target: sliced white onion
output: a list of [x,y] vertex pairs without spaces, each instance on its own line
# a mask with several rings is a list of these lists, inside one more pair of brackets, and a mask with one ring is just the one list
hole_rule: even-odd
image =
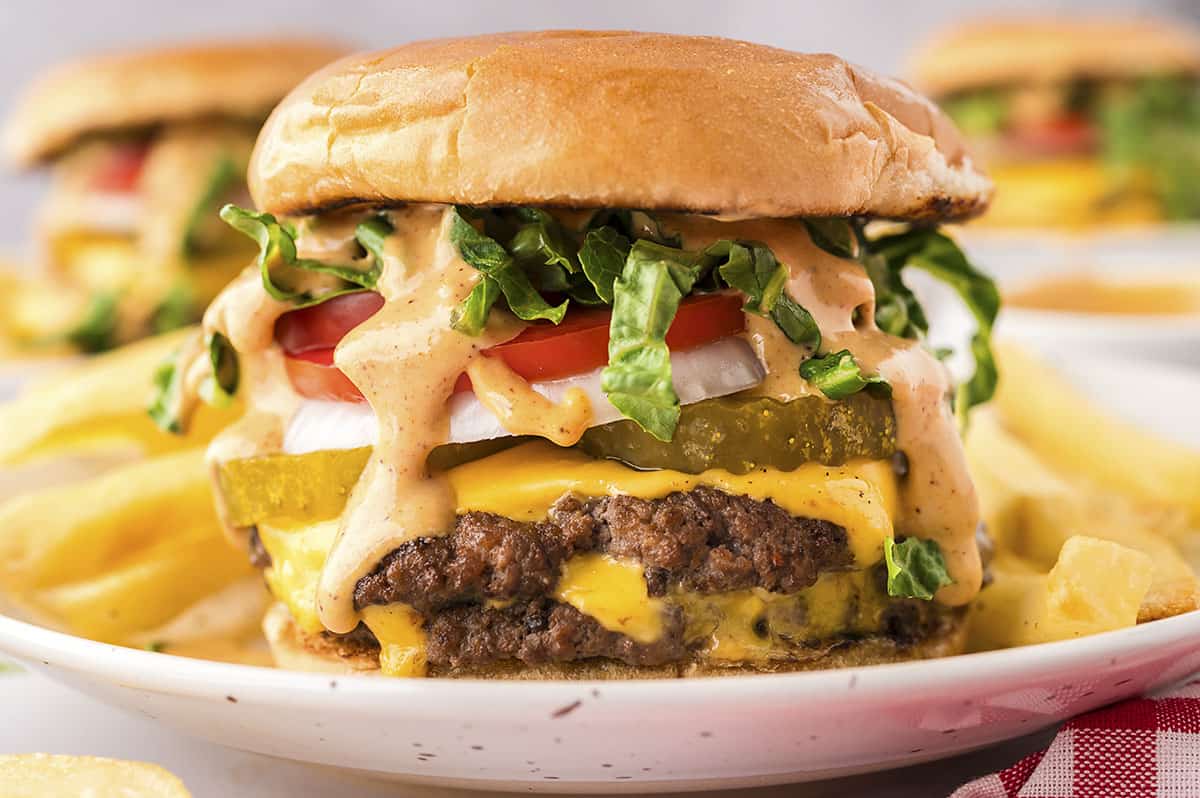
[[136,193],[92,191],[80,197],[75,221],[90,230],[119,234],[133,233],[137,231],[142,215],[142,198]]
[[[765,378],[765,371],[749,344],[740,338],[729,337],[705,346],[671,354],[672,376],[681,404],[689,404],[742,391],[760,383]],[[377,439],[377,422],[373,411],[368,404],[320,400],[304,400],[290,423],[284,442],[284,453],[294,454],[333,449],[346,449],[374,445]],[[450,443],[466,443],[511,435],[471,392],[454,395],[450,401]],[[623,416],[606,398],[600,388],[602,368],[559,380],[532,383],[532,389],[556,403],[561,401],[569,389],[580,388],[592,404],[592,426],[618,421]]]

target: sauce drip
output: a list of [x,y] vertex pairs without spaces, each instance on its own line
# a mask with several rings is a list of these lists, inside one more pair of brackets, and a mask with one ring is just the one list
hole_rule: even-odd
[[560,446],[571,446],[577,443],[591,423],[592,413],[587,395],[579,388],[569,389],[561,404],[556,404],[532,389],[529,383],[498,358],[484,356],[475,359],[467,369],[474,393],[479,402],[497,418],[506,431],[514,435],[535,435],[546,438]]
[[479,278],[479,272],[463,261],[448,235],[450,217],[446,208],[425,206],[394,211],[392,217],[396,232],[386,240],[385,261],[377,288],[384,297],[384,308],[345,337],[336,348],[334,362],[362,392],[378,418],[379,440],[350,498],[318,586],[317,607],[323,625],[335,633],[350,633],[359,621],[353,602],[353,588],[389,551],[414,538],[446,534],[454,527],[454,494],[443,477],[429,474],[425,464],[429,452],[448,438],[447,401],[460,374],[469,369],[481,350],[516,336],[523,325],[507,314],[495,312],[482,336],[466,337],[449,326],[451,311],[467,296]]

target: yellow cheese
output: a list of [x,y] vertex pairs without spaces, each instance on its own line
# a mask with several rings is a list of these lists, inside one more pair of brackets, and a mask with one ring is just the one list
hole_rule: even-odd
[[858,567],[866,568],[882,559],[882,541],[893,534],[892,521],[897,501],[897,487],[891,465],[884,461],[854,461],[838,468],[811,463],[787,472],[767,468],[740,476],[718,469],[695,475],[668,470],[638,471],[613,461],[594,460],[574,450],[559,448],[544,442],[532,442],[453,469],[446,473],[457,496],[457,513],[488,512],[522,521],[545,520],[551,506],[566,493],[589,497],[624,494],[645,499],[661,498],[671,493],[706,486],[762,501],[771,500],[790,514],[829,521],[844,527]]
[[[883,590],[877,569],[826,573],[812,587],[787,596],[757,588],[705,595],[678,590],[663,598],[649,597],[641,564],[591,552],[567,560],[552,596],[597,620],[604,628],[624,634],[641,643],[653,643],[663,635],[665,613],[674,605],[684,612],[684,641],[709,661],[763,661],[779,656],[792,656],[792,645],[850,635],[879,633],[884,623],[884,613],[891,600]],[[264,574],[275,597],[286,604],[300,629],[312,635],[323,630],[315,610],[316,583],[337,529],[336,521],[286,528],[259,525],[259,535],[273,562]],[[421,616],[405,604],[364,607],[361,618],[380,642],[380,663],[383,673],[394,676],[422,676],[426,671],[426,639]],[[501,609],[512,602],[487,602],[490,609]]]
[[425,676],[427,667],[426,650],[426,636],[423,628],[421,616],[409,606],[400,603],[383,606],[375,605],[362,608],[362,620],[376,637],[380,645],[380,667],[384,675],[399,677],[416,677]]
[[605,629],[624,634],[640,643],[652,643],[660,638],[662,633],[664,604],[662,600],[649,597],[642,564],[632,561],[625,561],[604,554],[591,553],[574,556],[564,564],[563,571],[553,594],[556,600],[570,605],[599,622]]
[[265,570],[264,575],[273,595],[287,605],[299,628],[310,635],[324,630],[315,607],[316,588],[320,573],[337,532],[338,522],[333,520],[315,524],[285,528],[263,525],[257,527],[260,539],[271,558],[271,566]]
[[1162,214],[1158,203],[1142,192],[1123,192],[1118,195],[1111,175],[1099,161],[1088,158],[1045,160],[997,165],[989,170],[997,188],[996,196],[982,224],[998,227],[1081,227],[1100,224],[1134,224],[1160,222]]
[[729,662],[768,660],[781,653],[793,657],[788,643],[821,641],[844,635],[866,635],[878,633],[883,625],[883,614],[891,600],[880,586],[878,573],[874,570],[829,573],[822,575],[812,587],[794,594],[774,593],[758,588],[705,595],[676,591],[669,600],[683,607],[685,615],[685,641],[708,659]]

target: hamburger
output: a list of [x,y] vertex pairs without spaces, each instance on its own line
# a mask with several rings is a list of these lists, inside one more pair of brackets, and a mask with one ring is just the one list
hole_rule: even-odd
[[[196,397],[243,396],[247,412],[209,448],[221,517],[262,570],[276,602],[264,626],[278,663],[301,669],[379,671],[392,676],[631,677],[784,670],[920,658],[959,650],[963,609],[980,588],[979,510],[959,439],[957,414],[990,397],[996,382],[988,341],[998,302],[995,287],[936,226],[982,212],[992,191],[947,117],[911,89],[828,55],[806,55],[720,38],[568,30],[427,41],[342,60],[306,79],[270,116],[253,151],[248,180],[257,211],[226,205],[221,218],[260,244],[259,258],[211,304],[199,335],[162,371],[153,415],[180,430]],[[921,343],[928,323],[903,274],[915,267],[948,281],[977,316],[974,374],[955,389],[942,362]]]
[[972,141],[974,149],[986,162],[999,190],[986,222],[999,226],[1073,227],[1194,220],[1200,217],[1200,81],[1200,35],[1173,21],[1113,18],[1032,18],[970,22],[941,32],[916,53],[910,72],[917,87],[933,97]]
[[45,279],[25,279],[5,287],[3,332],[13,350],[72,349],[93,352],[197,321],[208,301],[239,271],[253,250],[214,217],[224,202],[246,200],[244,173],[257,130],[273,106],[306,75],[345,52],[328,43],[301,41],[250,41],[230,44],[201,44],[99,57],[57,67],[32,85],[8,118],[2,143],[9,163],[18,168],[50,167],[52,187],[36,213],[35,242]]

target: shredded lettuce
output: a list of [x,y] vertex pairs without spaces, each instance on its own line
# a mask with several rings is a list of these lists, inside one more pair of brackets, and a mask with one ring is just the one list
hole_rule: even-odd
[[182,250],[185,257],[195,254],[205,248],[202,231],[209,230],[208,224],[217,205],[242,179],[243,172],[229,155],[222,155],[214,164],[204,191],[192,208],[185,226],[182,244]]
[[578,253],[578,257],[585,275],[600,300],[610,305],[614,300],[614,283],[623,270],[631,248],[631,242],[628,238],[613,227],[605,226],[587,232]]
[[151,321],[151,326],[156,335],[177,329],[193,322],[198,316],[197,304],[190,284],[184,280],[175,284],[155,309]]
[[898,543],[891,537],[884,539],[884,553],[887,572],[887,588],[889,596],[931,600],[939,588],[954,583],[948,573],[943,555],[937,542],[909,537]]
[[891,397],[891,387],[884,378],[878,375],[863,375],[859,365],[850,351],[844,349],[837,352],[811,358],[801,363],[799,370],[801,376],[816,387],[829,399],[840,400],[865,389],[870,393],[883,397]]
[[983,88],[942,100],[941,107],[967,137],[980,138],[997,134],[1003,130],[1009,119],[1011,102],[1006,91]]
[[854,228],[849,219],[843,218],[806,218],[804,222],[811,240],[817,246],[835,257],[849,259],[854,258],[857,250]]
[[927,330],[928,323],[918,301],[901,279],[901,271],[908,267],[921,269],[945,283],[956,291],[976,320],[977,329],[972,338],[971,350],[975,360],[975,370],[972,376],[958,387],[955,409],[964,423],[969,409],[991,399],[997,386],[998,373],[991,347],[991,336],[1000,305],[999,291],[991,278],[973,266],[952,239],[935,230],[920,227],[870,240],[860,237],[865,249],[862,261],[876,289],[876,324],[885,332],[907,338],[921,338]]
[[810,313],[787,295],[785,289],[789,273],[786,267],[777,260],[770,248],[755,242],[742,243],[724,240],[715,243],[705,250],[705,256],[722,262],[714,269],[723,283],[742,292],[748,298],[743,310],[771,318],[792,343],[807,347],[814,351],[819,347],[821,340],[819,328]]
[[[483,281],[492,280],[497,284],[511,311],[522,320],[544,319],[556,324],[560,323],[567,309],[568,300],[553,307],[538,293],[526,273],[503,246],[489,236],[477,230],[459,211],[454,209],[449,238],[465,262],[483,273]],[[478,297],[474,291],[456,311],[459,321],[472,317],[464,306],[472,302],[472,296],[476,296],[475,303],[481,303],[483,293],[491,289],[484,289]]]
[[262,277],[264,288],[271,297],[294,305],[299,308],[318,304],[339,295],[375,288],[381,269],[380,253],[371,251],[376,241],[371,237],[379,231],[373,220],[361,224],[356,233],[367,237],[358,241],[370,255],[368,264],[335,265],[297,256],[294,229],[267,213],[257,213],[227,203],[221,210],[220,217],[230,226],[256,241],[260,249],[257,261]]
[[1168,217],[1174,219],[1200,219],[1200,192],[1196,187],[1200,180],[1200,86],[1192,76],[1154,76],[1144,78],[1128,86],[1117,86],[1100,93],[1096,117],[1101,130],[1102,152],[1106,164],[1122,190],[1139,191],[1146,180]]
[[116,334],[118,322],[118,310],[120,298],[118,292],[100,292],[93,296],[80,321],[66,335],[67,340],[83,352],[94,353],[105,351],[116,345]]
[[205,384],[202,397],[208,404],[218,407],[225,407],[230,404],[237,390],[240,378],[240,372],[237,354],[228,339],[218,331],[208,335],[205,342],[212,374]]
[[647,432],[662,441],[671,441],[679,419],[680,404],[672,382],[670,356],[665,338],[682,299],[690,293],[703,268],[703,256],[641,239],[634,244],[620,276],[614,284],[614,299],[608,350],[608,364],[602,373],[601,388],[613,405]]
[[153,393],[147,411],[153,422],[163,431],[178,435],[184,432],[183,420],[175,411],[181,406],[180,395],[182,388],[182,375],[177,362],[178,353],[174,353],[160,364],[153,375]]

